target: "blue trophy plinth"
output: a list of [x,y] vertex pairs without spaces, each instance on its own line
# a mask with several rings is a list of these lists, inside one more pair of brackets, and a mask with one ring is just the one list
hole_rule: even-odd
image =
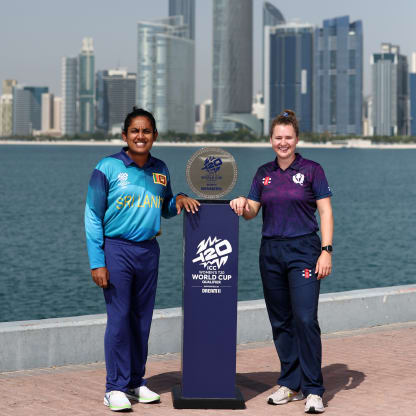
[[198,214],[184,214],[184,260],[183,307],[182,384],[172,390],[174,408],[237,409],[245,409],[244,399],[236,386],[236,347],[237,313],[238,253],[238,217],[231,209],[227,201],[202,200]]

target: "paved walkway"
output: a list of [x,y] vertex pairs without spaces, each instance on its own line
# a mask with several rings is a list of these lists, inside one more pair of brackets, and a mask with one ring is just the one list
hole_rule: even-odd
[[[416,322],[407,324],[386,326],[364,330],[332,334],[323,337],[323,371],[326,390],[324,400],[327,415],[389,415],[412,416],[416,414],[415,394],[416,354]],[[105,371],[103,363],[37,370],[0,373],[0,416],[87,416],[115,414],[102,405]],[[142,415],[176,416],[199,415],[302,415],[304,402],[296,402],[281,406],[271,406],[266,403],[267,396],[274,390],[279,368],[274,347],[271,343],[259,343],[239,346],[237,357],[237,382],[246,400],[246,410],[173,410],[170,389],[180,382],[180,359],[178,354],[150,357],[147,369],[148,386],[161,393],[161,404],[133,404],[133,412]]]

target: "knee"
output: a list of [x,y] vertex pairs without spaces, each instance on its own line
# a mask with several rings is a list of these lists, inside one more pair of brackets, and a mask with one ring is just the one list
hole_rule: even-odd
[[312,329],[319,328],[319,326],[317,318],[314,314],[302,313],[295,316],[295,321],[297,326],[304,329]]

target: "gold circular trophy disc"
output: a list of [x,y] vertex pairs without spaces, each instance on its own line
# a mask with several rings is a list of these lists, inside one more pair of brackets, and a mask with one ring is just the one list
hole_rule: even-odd
[[237,178],[237,168],[236,163],[232,155],[228,152],[220,148],[210,147],[206,147],[199,150],[192,155],[187,164],[186,173],[187,182],[193,192],[200,197],[210,199],[218,199],[226,195],[234,188]]

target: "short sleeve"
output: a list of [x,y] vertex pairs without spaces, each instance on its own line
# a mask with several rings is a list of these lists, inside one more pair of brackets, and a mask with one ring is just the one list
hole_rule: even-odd
[[315,169],[313,177],[312,187],[315,197],[316,200],[322,199],[327,197],[331,197],[332,193],[327,181],[323,168],[319,165]]
[[261,184],[258,179],[259,176],[257,172],[253,179],[251,187],[248,195],[247,198],[253,200],[257,202],[261,202],[261,191],[262,189]]

